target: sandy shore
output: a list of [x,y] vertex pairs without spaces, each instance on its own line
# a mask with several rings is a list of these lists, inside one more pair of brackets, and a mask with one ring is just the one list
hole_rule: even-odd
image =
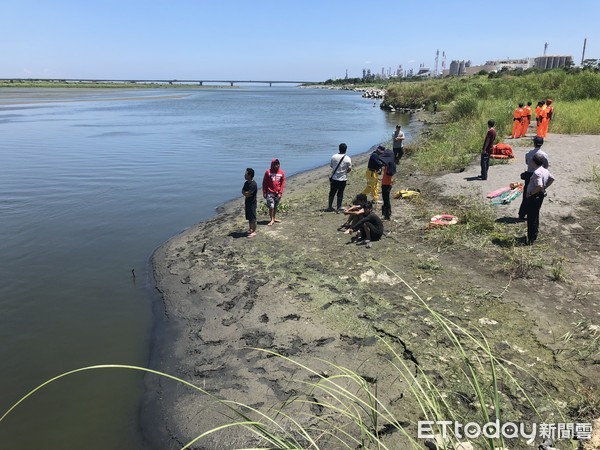
[[[541,258],[557,250],[562,256],[568,282],[559,283],[549,279],[550,261],[524,278],[514,278],[503,270],[507,261],[498,261],[499,248],[444,249],[425,229],[427,224],[414,203],[393,199],[393,220],[385,223],[387,235],[370,250],[351,244],[347,235],[336,231],[345,217],[324,211],[328,191],[327,166],[290,178],[284,199],[290,206],[281,223],[267,228],[267,217],[259,217],[258,237],[246,239],[242,198],[226,204],[216,216],[169,240],[152,257],[157,286],[162,294],[153,360],[156,368],[189,381],[211,394],[262,410],[278,407],[301,392],[297,379],[310,379],[311,374],[283,360],[255,349],[266,349],[294,359],[321,373],[335,372],[324,360],[350,368],[377,385],[380,400],[391,407],[413,433],[417,407],[397,372],[389,364],[390,355],[377,344],[377,338],[386,338],[409,364],[420,367],[443,386],[457,368],[447,358],[448,346],[414,299],[414,293],[399,280],[398,275],[435,309],[451,316],[460,326],[482,328],[494,351],[533,372],[556,400],[567,400],[583,386],[597,385],[598,352],[578,356],[573,348],[584,348],[600,323],[599,250],[596,218],[590,217],[582,200],[594,194],[591,166],[600,162],[600,136],[549,136],[543,150],[550,154],[551,170],[557,179],[542,210],[540,243],[531,252]],[[144,411],[159,411],[146,435],[157,448],[179,448],[210,428],[229,421],[227,408],[212,401],[210,397],[170,380],[148,377],[148,395]],[[462,172],[430,178],[412,174],[409,160],[403,164],[396,178],[394,190],[419,187],[438,212],[450,212],[457,196],[484,197],[486,193],[518,179],[531,140],[514,141],[515,162],[491,167],[488,182],[471,180],[478,174],[478,160]],[[229,429],[202,439],[196,448],[225,449],[258,444],[244,429]],[[353,159],[355,167],[346,190],[347,201],[363,189],[366,155]],[[525,231],[525,225],[508,219],[516,216],[518,202],[497,208],[498,219],[508,228]],[[290,408],[305,425],[323,412],[311,410],[312,418],[301,415],[309,407],[298,404]],[[400,433],[390,433],[387,441],[392,448],[409,448]],[[323,438],[324,448],[337,448],[332,443]],[[571,332],[568,344],[559,337]]]

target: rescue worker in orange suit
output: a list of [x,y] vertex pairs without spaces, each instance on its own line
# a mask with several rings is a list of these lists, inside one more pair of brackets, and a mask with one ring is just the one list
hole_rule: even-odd
[[531,122],[532,109],[531,107],[532,103],[530,100],[524,108],[523,107],[524,112],[522,125],[521,134],[522,137],[525,137]]
[[552,100],[547,98],[546,103],[546,107],[545,111],[546,113],[546,117],[544,121],[542,132],[542,137],[544,137],[545,138],[548,132],[549,122],[552,120],[553,112]]
[[542,137],[542,132],[543,122],[545,118],[546,114],[545,105],[545,101],[539,101],[535,109],[536,119],[536,136],[541,137]]
[[523,108],[523,103],[519,103],[518,108],[514,110],[513,115],[513,124],[512,137],[513,139],[521,137],[522,123],[524,111]]

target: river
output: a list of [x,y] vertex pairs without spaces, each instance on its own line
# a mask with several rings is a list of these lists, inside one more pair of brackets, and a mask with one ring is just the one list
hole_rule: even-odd
[[[288,176],[326,164],[340,142],[347,142],[349,155],[366,152],[372,145],[389,139],[397,121],[407,125],[407,117],[383,112],[356,92],[288,87],[243,86],[238,88],[100,89],[0,89],[0,371],[0,416],[27,392],[52,377],[77,368],[99,364],[148,365],[153,318],[152,307],[156,300],[148,261],[154,249],[175,234],[213,215],[217,206],[239,196],[246,166],[255,168],[259,182],[272,157],[278,157]],[[144,449],[138,418],[144,385],[141,373],[116,369],[81,372],[52,383],[30,397],[0,423],[0,449]]]

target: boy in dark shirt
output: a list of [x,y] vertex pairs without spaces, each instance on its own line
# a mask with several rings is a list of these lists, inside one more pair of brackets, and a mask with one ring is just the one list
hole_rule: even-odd
[[488,130],[482,147],[480,164],[481,166],[481,174],[479,178],[482,180],[487,180],[490,158],[493,151],[493,148],[496,137],[496,131],[494,128],[495,122],[492,118],[488,122]]
[[362,237],[356,245],[366,245],[367,248],[371,248],[371,241],[378,241],[382,236],[384,232],[384,228],[383,223],[379,217],[373,212],[373,207],[371,202],[366,202],[364,206],[364,217],[344,233],[350,234],[355,231],[362,231]]
[[253,180],[255,173],[252,168],[247,168],[245,172],[245,182],[242,189],[242,194],[245,198],[245,217],[249,222],[249,228],[247,237],[251,238],[256,236],[256,229],[257,221],[256,217],[257,203],[257,183]]

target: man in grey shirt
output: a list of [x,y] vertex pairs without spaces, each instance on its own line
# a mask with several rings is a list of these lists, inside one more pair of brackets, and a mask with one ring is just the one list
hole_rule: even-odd
[[404,154],[403,144],[405,137],[404,133],[401,130],[401,125],[397,125],[395,130],[393,134],[392,141],[393,151],[395,156],[396,164],[397,164]]
[[337,208],[335,211],[339,213],[342,210],[343,196],[349,173],[352,167],[351,158],[346,155],[347,146],[344,142],[339,145],[339,152],[331,157],[330,166],[333,171],[330,176],[330,188],[328,206],[326,211],[334,212],[333,203],[334,198],[337,193]]
[[520,206],[518,215],[519,219],[523,220],[526,218],[527,210],[526,204],[527,200],[526,195],[527,190],[531,176],[536,168],[533,159],[534,155],[539,154],[543,159],[542,168],[548,169],[549,165],[548,156],[541,148],[545,140],[541,137],[537,136],[533,138],[534,149],[533,149],[526,153],[525,158],[526,166],[526,171],[521,174],[521,177],[524,181],[523,193],[521,206]]
[[534,172],[532,172],[528,186],[524,193],[526,197],[527,223],[527,244],[532,245],[538,237],[539,223],[539,214],[545,195],[546,190],[555,180],[551,173],[547,169],[543,167],[544,161],[544,157],[538,152],[532,158],[531,164],[534,166]]

